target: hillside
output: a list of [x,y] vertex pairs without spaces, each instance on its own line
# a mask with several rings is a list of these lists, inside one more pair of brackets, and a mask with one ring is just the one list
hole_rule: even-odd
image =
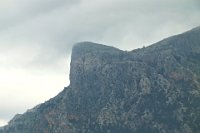
[[200,129],[200,51],[200,28],[196,28],[182,34],[170,37],[145,48],[138,49],[128,52],[104,45],[87,42],[78,43],[73,47],[71,59],[70,78],[70,85],[67,87],[55,97],[44,103],[37,106],[23,114],[17,115],[4,127],[4,133],[199,133]]

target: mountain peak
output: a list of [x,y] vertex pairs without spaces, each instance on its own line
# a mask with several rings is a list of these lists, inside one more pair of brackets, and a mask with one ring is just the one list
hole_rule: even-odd
[[[70,77],[70,81],[71,85],[79,84],[79,82],[83,80],[80,79],[83,79],[83,75],[87,74],[87,72],[97,68],[108,62],[112,60],[113,60],[114,62],[115,58],[119,58],[119,56],[123,51],[113,47],[95,43],[89,42],[81,42],[76,44],[75,44],[72,50],[71,62]],[[80,80],[77,80],[78,78]],[[74,80],[75,78],[76,80]]]
[[47,132],[72,133],[78,133],[82,132],[87,133],[151,133],[198,133],[200,130],[200,73],[199,69],[200,65],[200,45],[200,38],[198,32],[195,30],[172,37],[159,42],[155,45],[131,52],[125,52],[112,47],[90,42],[82,42],[74,45],[71,58],[70,79],[70,85],[63,90],[59,95],[40,105],[30,111],[16,117],[4,128],[4,133],[43,133]]
[[86,42],[80,42],[75,44],[72,49],[72,56],[75,54],[80,55],[90,53],[97,53],[101,52],[99,53],[105,52],[120,51],[119,49],[109,46],[108,46],[101,44],[90,42],[84,41]]

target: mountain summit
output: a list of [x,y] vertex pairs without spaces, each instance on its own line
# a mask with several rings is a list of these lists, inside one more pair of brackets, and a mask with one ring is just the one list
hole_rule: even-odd
[[123,51],[116,48],[89,42],[85,42],[79,43],[74,46],[72,51],[70,75],[70,85],[55,97],[44,103],[39,105],[32,109],[21,115],[16,115],[4,128],[4,133],[199,133],[200,129],[200,51],[200,29],[198,28],[163,40],[148,47],[134,50],[129,52]]

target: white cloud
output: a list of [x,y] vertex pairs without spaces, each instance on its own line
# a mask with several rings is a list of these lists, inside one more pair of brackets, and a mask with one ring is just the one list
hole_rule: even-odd
[[0,119],[0,127],[3,126],[7,124],[7,120]]
[[23,70],[19,69],[15,69],[9,68],[11,69],[3,68],[5,69],[0,68],[0,89],[1,93],[0,94],[0,105],[1,109],[0,114],[0,118],[9,119],[17,113],[22,113],[27,109],[29,109],[38,104],[45,101],[59,93],[59,92],[63,90],[64,86],[68,83],[66,74],[58,74],[50,72],[49,73],[45,72],[40,72],[34,73],[34,71]]

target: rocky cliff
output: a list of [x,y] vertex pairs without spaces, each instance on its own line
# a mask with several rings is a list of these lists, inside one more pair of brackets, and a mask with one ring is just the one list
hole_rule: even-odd
[[200,27],[193,30],[168,38],[148,47],[134,50],[129,52],[110,47],[104,45],[87,42],[79,43],[74,46],[72,51],[70,77],[70,85],[63,90],[60,94],[46,102],[41,104],[21,115],[16,115],[4,128],[4,133],[199,133],[200,129],[200,39]]

